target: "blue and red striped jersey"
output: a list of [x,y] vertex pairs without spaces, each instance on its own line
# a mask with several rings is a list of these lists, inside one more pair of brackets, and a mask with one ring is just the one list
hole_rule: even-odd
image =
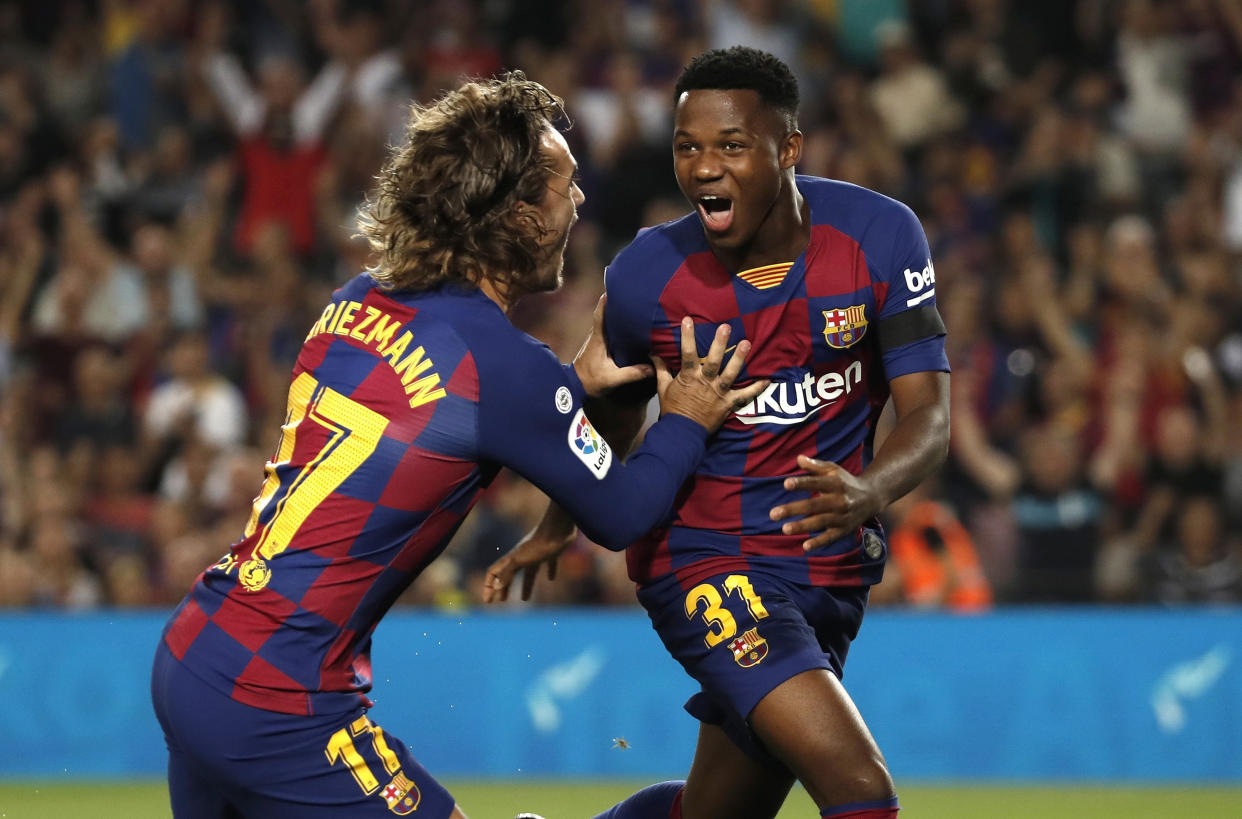
[[504,465],[525,476],[570,512],[592,539],[619,549],[669,514],[676,491],[703,455],[706,430],[683,416],[669,415],[653,428],[656,440],[622,464],[594,429],[582,410],[583,389],[571,366],[562,366],[547,347],[516,329],[495,303],[476,289],[449,287],[427,292],[385,292],[365,273],[338,290],[308,335],[293,370],[287,412],[278,445],[242,536],[222,559],[202,573],[165,628],[164,639],[174,655],[199,677],[240,702],[286,714],[333,713],[365,704],[371,684],[370,643],[376,624],[419,572],[439,555],[483,489]]
[[835,462],[857,475],[870,463],[875,423],[889,396],[889,380],[918,371],[948,371],[943,325],[936,310],[934,272],[926,239],[916,215],[903,204],[863,187],[802,175],[795,182],[809,206],[812,228],[808,246],[798,258],[731,275],[710,251],[697,213],[641,232],[608,266],[605,326],[610,350],[618,364],[632,364],[659,354],[674,372],[680,366],[679,323],[686,314],[694,318],[700,351],[708,347],[718,324],[730,324],[732,344],[745,337],[754,345],[737,384],[765,377],[772,382],[757,399],[734,414],[712,440],[696,474],[681,488],[671,517],[628,549],[630,575],[640,585],[675,573],[686,589],[717,573],[761,568],[798,582],[820,585],[870,585],[881,578],[885,552],[860,531],[805,554],[801,546],[805,535],[785,535],[769,517],[770,508],[806,496],[783,489],[784,478],[802,473],[795,458],[801,454]]

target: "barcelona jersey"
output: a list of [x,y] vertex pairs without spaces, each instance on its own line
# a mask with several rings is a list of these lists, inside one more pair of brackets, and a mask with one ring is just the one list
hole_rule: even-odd
[[675,494],[704,453],[705,429],[684,417],[670,414],[656,425],[643,448],[622,464],[582,412],[583,389],[571,366],[562,366],[547,347],[517,330],[494,302],[474,288],[448,286],[429,292],[383,291],[364,273],[337,291],[308,335],[293,371],[284,426],[243,534],[221,561],[204,571],[165,628],[164,641],[175,658],[210,686],[247,705],[290,714],[330,714],[356,709],[371,686],[370,643],[378,621],[419,572],[441,552],[483,489],[504,465],[525,476],[570,512],[590,538],[619,550],[669,514]]
[[809,206],[812,235],[799,258],[733,274],[725,269],[710,250],[697,213],[641,232],[613,261],[606,274],[607,303],[605,325],[610,351],[619,365],[632,364],[658,354],[674,372],[680,366],[679,322],[687,314],[694,319],[699,349],[708,349],[717,324],[730,324],[732,340],[749,339],[753,346],[737,384],[768,378],[772,382],[754,401],[735,412],[712,441],[696,473],[681,487],[672,515],[628,549],[630,576],[641,585],[674,575],[684,590],[714,574],[762,569],[797,583],[824,586],[862,586],[879,582],[885,555],[877,522],[806,554],[801,547],[805,535],[786,535],[768,516],[772,507],[803,497],[783,489],[783,479],[800,473],[798,454],[831,461],[858,475],[870,462],[875,424],[889,396],[889,380],[919,371],[948,371],[943,324],[936,309],[935,276],[925,235],[913,211],[895,200],[852,184],[798,175],[796,185]]

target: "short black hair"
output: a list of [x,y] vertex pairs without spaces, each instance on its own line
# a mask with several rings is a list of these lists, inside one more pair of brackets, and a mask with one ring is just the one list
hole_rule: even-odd
[[725,49],[714,49],[696,56],[683,71],[676,84],[674,102],[680,99],[683,92],[693,90],[752,90],[757,92],[762,102],[784,115],[788,125],[794,127],[799,104],[799,96],[797,80],[788,66],[778,58],[766,52],[743,46],[735,46]]

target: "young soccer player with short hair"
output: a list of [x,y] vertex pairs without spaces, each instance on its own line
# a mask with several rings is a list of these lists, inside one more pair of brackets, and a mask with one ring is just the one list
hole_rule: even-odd
[[[667,518],[627,549],[629,569],[641,602],[668,651],[702,687],[685,706],[701,723],[696,755],[686,780],[651,786],[602,815],[602,819],[761,819],[776,816],[795,779],[803,784],[825,818],[886,819],[899,811],[894,786],[880,751],[840,680],[849,647],[860,627],[870,586],[880,580],[888,549],[876,515],[942,464],[948,445],[949,375],[928,244],[918,220],[907,206],[860,186],[795,174],[802,147],[796,81],[787,66],[767,53],[741,47],[704,53],[692,61],[677,81],[673,151],[675,175],[695,213],[643,232],[616,256],[607,273],[606,334],[617,363],[643,362],[650,353],[675,364],[678,326],[689,316],[704,349],[720,323],[754,345],[739,378],[770,378],[771,384],[726,422]],[[532,537],[492,567],[492,587],[505,589],[518,568],[535,571],[556,549]],[[873,451],[874,424],[891,395],[897,424],[878,450]]]

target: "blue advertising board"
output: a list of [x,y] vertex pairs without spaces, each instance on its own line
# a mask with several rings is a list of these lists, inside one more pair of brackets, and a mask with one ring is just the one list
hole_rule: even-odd
[[[850,656],[845,681],[899,780],[1157,782],[1242,782],[1242,610],[1012,609],[975,617],[873,610]],[[662,777],[683,774],[689,763],[697,727],[680,706],[695,689],[636,610],[533,610],[453,614],[401,611],[390,614],[375,633],[373,720],[408,743],[425,767],[444,777]],[[104,611],[82,615],[15,613],[0,615],[0,778],[160,776],[164,763],[163,741],[148,702],[148,668],[165,614]]]

